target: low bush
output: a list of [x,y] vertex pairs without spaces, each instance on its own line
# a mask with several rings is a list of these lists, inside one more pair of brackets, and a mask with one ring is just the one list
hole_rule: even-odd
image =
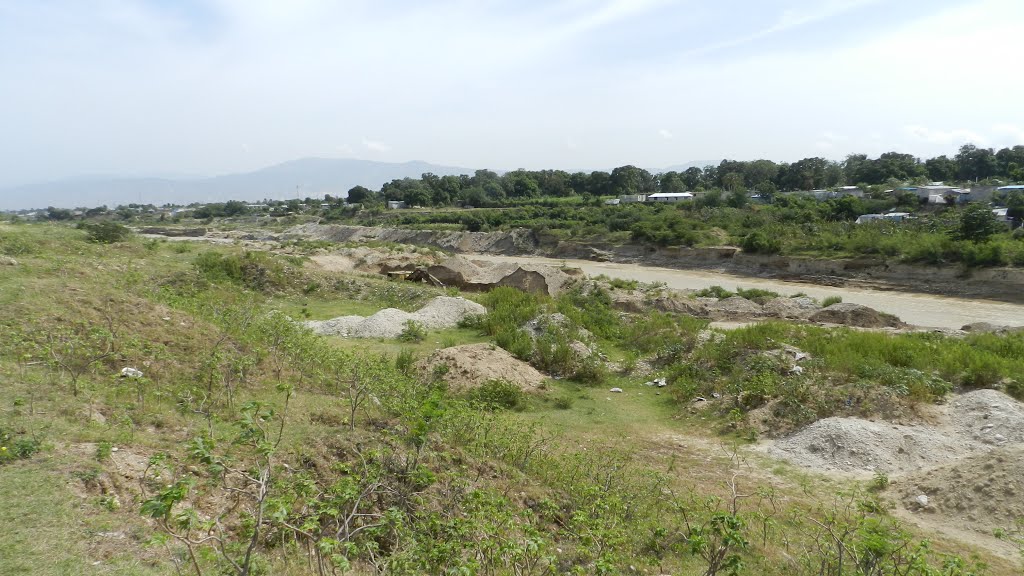
[[841,303],[843,300],[841,296],[836,295],[832,296],[827,296],[822,302],[822,307],[828,307],[834,304]]
[[87,238],[89,242],[101,244],[110,244],[123,241],[131,235],[131,230],[125,226],[114,222],[103,221],[94,223],[86,222],[79,223],[80,228],[85,230],[87,234]]
[[765,254],[776,254],[782,251],[782,244],[778,237],[767,233],[761,230],[757,230],[743,237],[740,246],[745,252]]
[[701,297],[723,299],[735,296],[736,294],[718,285],[715,285],[710,287],[700,290],[695,293],[695,297]]
[[525,395],[519,387],[505,380],[491,380],[467,394],[470,401],[488,410],[521,410],[525,408]]
[[408,343],[416,343],[421,342],[426,338],[427,332],[425,328],[421,323],[411,320],[407,320],[401,333],[398,335],[397,340]]
[[29,458],[41,449],[41,443],[37,438],[28,437],[22,433],[0,427],[0,465],[8,463],[17,460]]
[[737,288],[737,295],[748,300],[754,301],[759,303],[763,303],[771,299],[777,298],[781,295],[773,291],[755,288],[749,289]]

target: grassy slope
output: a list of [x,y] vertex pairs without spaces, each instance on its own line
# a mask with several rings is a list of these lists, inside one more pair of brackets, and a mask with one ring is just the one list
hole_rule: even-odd
[[[97,246],[84,243],[80,232],[56,226],[0,227],[0,247],[17,242],[29,248],[16,254],[22,265],[0,271],[0,305],[13,325],[55,328],[80,319],[101,324],[114,310],[122,332],[152,346],[126,355],[138,364],[150,360],[144,369],[153,380],[144,408],[135,405],[135,390],[109,376],[119,366],[101,362],[86,376],[87,384],[78,398],[67,393],[67,379],[38,365],[22,370],[9,353],[0,358],[0,424],[40,434],[46,446],[35,458],[0,466],[5,505],[0,508],[0,532],[6,535],[0,551],[0,574],[173,574],[173,569],[161,547],[149,544],[156,531],[138,515],[138,502],[122,502],[119,509],[105,509],[97,492],[82,493],[80,479],[98,469],[110,471],[110,461],[102,462],[81,446],[105,441],[142,456],[176,448],[200,423],[177,410],[175,399],[164,392],[189,375],[196,358],[220,335],[217,329],[200,319],[141,297],[152,280],[188,270],[200,246],[185,250],[166,244],[145,245],[138,240],[113,246]],[[725,494],[725,481],[733,468],[723,439],[712,432],[715,417],[682,415],[667,399],[635,381],[623,380],[596,389],[557,381],[554,392],[574,398],[570,409],[558,410],[545,401],[534,401],[526,412],[509,416],[513,421],[534,425],[551,437],[551,453],[605,450],[628,454],[635,465],[666,473],[672,490]],[[344,404],[338,397],[302,390],[291,407],[294,416],[283,446],[291,453],[327,458],[331,451],[328,445],[308,445],[312,441],[347,442],[337,431],[344,425]],[[779,468],[776,472],[745,468],[751,483],[770,483],[783,492],[787,506],[814,506],[822,494],[831,493],[837,484]],[[272,297],[268,305],[290,312],[306,307],[314,318],[354,312],[365,313],[393,303],[386,298],[343,301],[297,294]],[[433,334],[413,349],[422,356],[442,343],[481,341],[475,332],[457,329]],[[385,341],[355,344],[338,340],[338,346],[391,354],[408,346]],[[780,549],[769,547],[767,564],[754,563],[760,573],[778,573]],[[306,573],[301,566],[270,558],[276,574]],[[520,484],[497,475],[488,481],[499,487],[507,481],[517,488],[542,489],[532,480]],[[668,561],[664,569],[694,570],[692,560]],[[1011,564],[992,559],[994,573],[1015,573]],[[254,398],[273,399],[274,393],[257,387],[246,391]],[[623,386],[625,394],[605,392],[613,385]],[[103,413],[103,423],[91,414]]]

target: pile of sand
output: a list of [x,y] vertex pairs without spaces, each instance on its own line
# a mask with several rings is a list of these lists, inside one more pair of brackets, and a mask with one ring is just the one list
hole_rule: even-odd
[[767,444],[765,448],[768,453],[798,465],[816,469],[867,473],[878,471],[888,474],[910,473],[942,466],[998,448],[1020,446],[1024,439],[1024,405],[999,391],[991,390],[977,390],[954,397],[938,422],[933,425],[906,426],[851,418],[829,418],[818,421],[792,435]]
[[706,303],[711,318],[718,320],[725,319],[747,319],[762,316],[764,311],[762,306],[748,299],[738,296],[734,296],[719,300],[713,300]]
[[454,327],[463,319],[469,316],[486,314],[486,309],[482,305],[459,297],[435,297],[418,311],[412,313],[392,308],[384,309],[368,317],[356,316],[345,316],[323,321],[308,321],[303,324],[319,334],[355,338],[396,338],[406,329],[407,322],[412,321],[418,323],[428,330],[436,330]]
[[917,426],[905,426],[867,421],[862,419],[833,417],[820,420],[788,437],[776,441],[769,449],[770,454],[816,470],[855,472],[881,471],[887,474],[917,469],[965,456],[976,448],[965,439],[941,434],[929,427]]
[[452,347],[436,351],[429,357],[417,363],[416,368],[429,377],[433,376],[441,365],[448,366],[443,378],[452,390],[465,390],[474,388],[492,380],[504,380],[514,384],[526,391],[537,390],[547,377],[525,362],[517,359],[503,349],[490,344],[483,343]]

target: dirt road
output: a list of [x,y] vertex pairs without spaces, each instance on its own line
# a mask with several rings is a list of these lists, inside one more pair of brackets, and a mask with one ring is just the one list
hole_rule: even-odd
[[643,282],[664,282],[669,288],[684,289],[700,289],[718,285],[734,291],[737,287],[767,289],[786,295],[802,293],[820,300],[830,296],[841,296],[844,302],[856,303],[896,315],[906,322],[921,326],[956,329],[973,322],[987,322],[997,325],[1024,326],[1024,305],[984,300],[976,300],[901,292],[823,286],[811,284],[732,275],[712,272],[662,268],[622,263],[556,259],[536,257],[471,254],[469,258],[483,261],[566,265],[579,268],[589,275],[603,274],[609,277],[636,280]]

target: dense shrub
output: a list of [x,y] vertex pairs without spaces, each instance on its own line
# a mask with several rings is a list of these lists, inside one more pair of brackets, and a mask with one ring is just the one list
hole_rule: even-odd
[[782,244],[778,237],[761,230],[757,230],[745,236],[741,242],[741,247],[745,252],[767,254],[776,254],[782,251]]
[[525,406],[525,395],[519,387],[505,380],[490,380],[468,394],[469,399],[484,408],[490,410],[522,410]]
[[131,235],[131,230],[125,226],[114,222],[104,221],[95,223],[85,222],[81,223],[79,227],[86,231],[88,241],[93,243],[104,244],[110,244],[123,241]]

